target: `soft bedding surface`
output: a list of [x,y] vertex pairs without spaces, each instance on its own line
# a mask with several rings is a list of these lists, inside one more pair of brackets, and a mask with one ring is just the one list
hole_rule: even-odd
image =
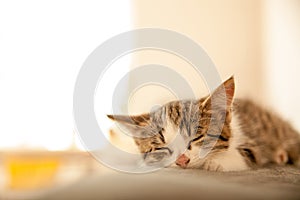
[[108,173],[87,177],[68,187],[53,191],[39,199],[131,199],[223,199],[300,199],[300,169],[285,167],[276,167],[274,168],[235,172],[211,172],[200,170],[164,169],[152,173],[144,174],[129,174],[112,171]]

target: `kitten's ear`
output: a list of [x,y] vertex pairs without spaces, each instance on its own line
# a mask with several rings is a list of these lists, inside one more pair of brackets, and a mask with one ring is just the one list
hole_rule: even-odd
[[152,136],[150,131],[145,131],[147,126],[148,129],[150,122],[150,114],[143,114],[141,115],[136,115],[132,116],[126,115],[107,115],[107,117],[117,122],[120,126],[121,130],[125,131],[126,133],[127,134],[134,137],[145,137]]
[[216,89],[215,89],[213,93],[203,101],[202,105],[205,107],[209,106],[226,107],[227,111],[230,108],[233,102],[233,99],[235,91],[235,86],[234,77],[232,76],[228,79]]
[[110,119],[120,123],[123,124],[138,126],[147,126],[149,124],[150,116],[149,114],[143,114],[141,115],[132,115],[134,116],[126,115],[107,115],[108,119],[109,117]]

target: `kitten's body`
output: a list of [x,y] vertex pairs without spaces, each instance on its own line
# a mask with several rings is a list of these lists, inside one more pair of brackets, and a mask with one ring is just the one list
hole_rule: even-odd
[[239,150],[248,149],[252,151],[253,156],[249,156],[250,151],[241,151],[242,154],[248,154],[247,158],[251,158],[256,160],[247,159],[248,164],[254,164],[258,166],[264,166],[270,164],[277,164],[281,165],[288,164],[292,164],[299,165],[300,147],[300,136],[294,128],[290,124],[274,114],[256,105],[252,101],[236,100],[234,107],[236,117],[239,122],[239,129],[244,137],[239,146]]
[[[175,163],[183,168],[198,168],[216,171],[228,171],[243,170],[258,167],[263,167],[272,164],[277,164],[281,165],[290,164],[299,165],[300,147],[300,136],[289,124],[273,114],[247,100],[237,99],[233,100],[234,90],[234,81],[232,77],[210,95],[199,100],[187,101],[177,101],[171,102],[165,105],[153,112],[137,116],[115,116],[110,115],[109,117],[117,121],[127,130],[132,134],[140,152],[144,155],[145,162],[158,162],[177,153],[178,160]],[[187,147],[185,153],[178,147],[170,145],[178,132]],[[184,154],[182,155],[178,154],[179,151]]]
[[219,152],[208,156],[197,163],[190,163],[190,168],[196,168],[202,165],[202,169],[211,170],[232,171],[263,167],[274,164],[282,165],[289,164],[293,164],[299,166],[300,146],[300,136],[291,126],[291,125],[277,116],[248,100],[240,99],[234,99],[232,117],[230,128],[231,128],[231,135],[228,144],[228,149],[226,146]]

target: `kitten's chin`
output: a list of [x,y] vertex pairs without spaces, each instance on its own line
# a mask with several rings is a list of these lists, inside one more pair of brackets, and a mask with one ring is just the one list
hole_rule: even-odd
[[175,163],[175,159],[173,157],[169,157],[159,158],[154,156],[154,157],[149,156],[149,157],[144,159],[143,162],[145,166],[161,168],[169,167],[173,165]]

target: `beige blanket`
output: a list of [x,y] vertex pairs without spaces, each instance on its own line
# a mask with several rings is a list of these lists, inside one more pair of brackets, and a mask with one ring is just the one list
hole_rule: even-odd
[[40,199],[97,199],[101,200],[110,199],[126,199],[130,200],[135,199],[220,199],[273,199],[300,199],[300,169],[275,167],[271,169],[263,169],[239,172],[209,172],[201,170],[165,169],[156,172],[145,174],[130,174],[115,172],[109,173],[105,175],[100,175],[87,177],[75,184],[66,188],[53,191]]

